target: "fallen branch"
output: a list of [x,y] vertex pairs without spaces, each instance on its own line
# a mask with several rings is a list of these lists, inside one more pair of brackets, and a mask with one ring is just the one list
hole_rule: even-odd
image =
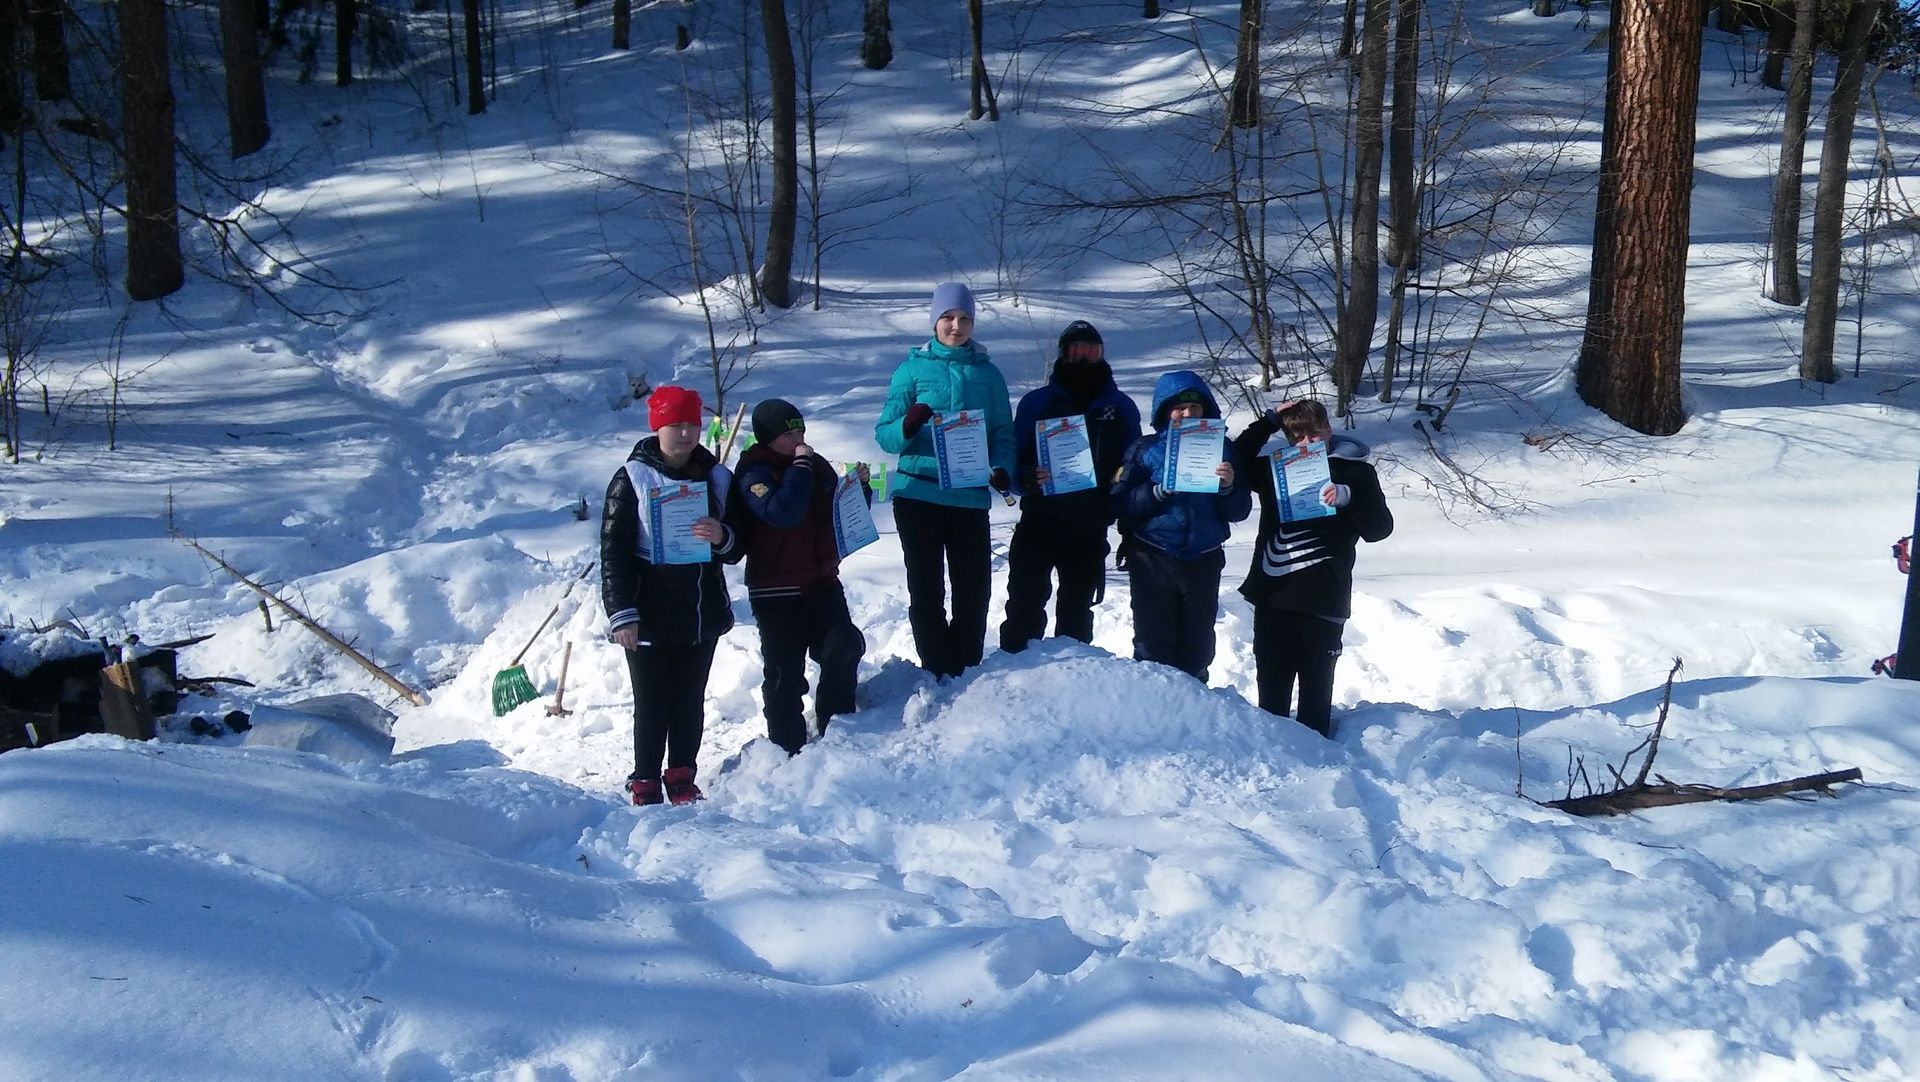
[[1545,802],[1546,806],[1584,817],[1617,815],[1640,809],[1711,801],[1736,802],[1772,798],[1804,791],[1814,791],[1827,796],[1834,796],[1830,786],[1847,782],[1861,782],[1863,773],[1857,767],[1758,785],[1729,788],[1691,784],[1678,784],[1663,780],[1657,784],[1641,784],[1624,789]]
[[171,533],[283,612],[312,631],[330,646],[352,660],[415,706],[428,705],[426,696],[406,684],[321,625],[302,611],[267,588],[252,580],[217,555],[189,537],[170,527]]
[[[1595,793],[1589,784],[1586,795],[1572,796],[1573,780],[1586,778],[1584,764],[1570,758],[1568,796],[1541,805],[1585,817],[1610,816],[1648,808],[1713,801],[1737,802],[1772,798],[1809,790],[1832,797],[1831,785],[1862,780],[1861,770],[1853,768],[1756,785],[1728,788],[1707,785],[1674,783],[1662,775],[1654,774],[1655,782],[1647,781],[1660,746],[1671,705],[1674,677],[1682,670],[1682,659],[1676,658],[1667,676],[1657,719],[1648,737],[1626,753],[1619,767],[1605,764],[1615,783],[1614,789]],[[1646,754],[1632,783],[1624,778],[1634,755],[1644,750]]]

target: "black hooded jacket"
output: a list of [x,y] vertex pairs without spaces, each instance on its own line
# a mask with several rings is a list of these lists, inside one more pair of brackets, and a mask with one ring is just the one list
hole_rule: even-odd
[[731,528],[726,528],[722,542],[714,546],[714,559],[700,564],[654,565],[639,553],[639,503],[635,487],[635,474],[650,488],[672,481],[702,481],[708,484],[709,514],[725,523],[725,509],[732,485],[731,474],[704,445],[695,447],[686,465],[675,470],[662,458],[657,437],[649,436],[636,444],[623,467],[615,472],[606,491],[601,528],[602,599],[612,631],[637,623],[642,644],[689,645],[715,640],[734,625],[731,604],[721,564],[737,562],[746,551]]

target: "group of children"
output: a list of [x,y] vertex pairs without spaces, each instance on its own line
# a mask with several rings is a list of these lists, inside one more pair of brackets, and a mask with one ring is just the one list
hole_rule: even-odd
[[[1217,492],[1170,491],[1164,482],[1169,428],[1185,418],[1222,416],[1204,380],[1184,370],[1159,377],[1145,434],[1138,409],[1116,386],[1096,327],[1076,320],[1062,333],[1048,381],[1010,409],[1005,379],[973,334],[976,302],[964,284],[946,283],[935,288],[929,310],[934,335],[895,369],[875,429],[877,445],[898,458],[892,500],[906,574],[909,622],[921,666],[939,679],[956,676],[983,658],[990,596],[989,508],[996,492],[1021,504],[1008,555],[1008,591],[999,645],[1016,653],[1045,633],[1049,599],[1054,600],[1054,634],[1091,642],[1094,607],[1102,598],[1110,526],[1120,527],[1119,561],[1130,577],[1135,658],[1169,664],[1205,681],[1213,658],[1218,595],[1230,527],[1261,506],[1255,555],[1240,592],[1253,604],[1258,706],[1329,735],[1333,676],[1349,611],[1356,543],[1388,537],[1394,525],[1364,443],[1332,433],[1326,409],[1314,401],[1289,402],[1265,414],[1222,448]],[[808,656],[819,666],[814,733],[854,706],[855,675],[866,644],[846,605],[833,520],[839,475],[808,443],[800,411],[776,398],[752,411],[754,443],[740,458],[737,478],[700,443],[702,406],[695,392],[665,385],[648,399],[652,435],[639,442],[609,484],[602,522],[603,597],[614,641],[625,649],[634,692],[636,767],[626,786],[634,804],[685,803],[701,798],[695,779],[706,683],[718,639],[733,623],[721,564],[744,560],[749,602],[762,638],[764,710],[771,740],[793,755],[809,738],[802,707]],[[688,529],[713,552],[706,563],[654,564],[640,547],[642,492],[672,482],[705,482],[708,506]],[[1328,515],[1287,522],[1266,459],[1284,447],[1324,447],[1331,479],[1318,493]],[[1081,417],[1096,481],[1090,488],[1054,493],[1037,449],[1040,424]],[[963,413],[984,425],[987,484],[960,484],[941,468],[933,429]]]

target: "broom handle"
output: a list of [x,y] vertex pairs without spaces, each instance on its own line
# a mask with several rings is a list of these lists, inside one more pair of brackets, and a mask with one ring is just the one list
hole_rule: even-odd
[[591,562],[581,574],[569,582],[565,592],[549,611],[539,626],[526,643],[510,662],[508,667],[511,668],[519,665],[526,654],[557,613],[576,583],[582,580],[592,571],[596,564]]
[[571,643],[569,639],[565,645],[559,673],[555,702],[555,708],[563,709],[564,695],[571,653]]

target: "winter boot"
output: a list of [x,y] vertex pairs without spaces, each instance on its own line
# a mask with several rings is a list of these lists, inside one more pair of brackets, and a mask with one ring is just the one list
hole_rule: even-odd
[[667,799],[674,805],[684,805],[703,799],[704,794],[695,783],[695,767],[673,767],[664,771],[663,780]]
[[644,779],[635,775],[628,778],[625,787],[631,797],[632,804],[637,806],[658,805],[665,802],[660,779]]

